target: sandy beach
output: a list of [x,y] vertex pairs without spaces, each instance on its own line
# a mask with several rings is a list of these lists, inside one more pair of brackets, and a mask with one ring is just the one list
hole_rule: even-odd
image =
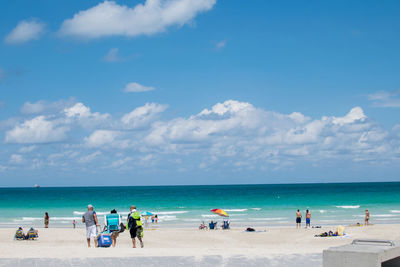
[[355,238],[367,238],[400,240],[399,225],[392,225],[377,225],[366,227],[346,227],[347,237],[315,237],[313,236],[325,231],[334,230],[335,227],[328,227],[320,229],[268,228],[266,232],[245,232],[241,229],[221,230],[208,230],[163,228],[152,230],[147,228],[144,233],[145,248],[132,249],[128,232],[121,233],[116,248],[87,248],[85,238],[85,229],[81,228],[73,229],[56,228],[38,229],[41,237],[36,241],[13,241],[14,229],[0,229],[0,258],[57,258],[61,259],[76,258],[87,258],[138,257],[192,256],[198,259],[207,256],[213,256],[217,255],[226,258],[237,256],[242,256],[250,258],[265,257],[274,257],[278,255],[309,254],[318,254],[327,248],[347,244]]

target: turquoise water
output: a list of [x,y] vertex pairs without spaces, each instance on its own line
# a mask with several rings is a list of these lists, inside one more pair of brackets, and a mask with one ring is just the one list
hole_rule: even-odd
[[372,223],[400,223],[400,183],[349,183],[347,184],[296,184],[274,185],[240,185],[184,186],[112,187],[35,188],[0,188],[0,223],[1,227],[28,226],[33,225],[42,227],[44,212],[50,212],[50,226],[71,227],[73,218],[80,221],[81,215],[86,209],[87,204],[92,204],[100,216],[115,208],[120,213],[126,216],[130,205],[135,204],[140,211],[149,211],[159,215],[159,226],[180,226],[195,227],[202,221],[218,220],[222,219],[208,210],[216,208],[224,209],[229,213],[232,224],[237,226],[258,225],[272,226],[277,225],[294,225],[295,211],[299,208],[303,213],[308,208],[312,213],[312,225],[330,225],[363,222],[365,208],[370,210]]

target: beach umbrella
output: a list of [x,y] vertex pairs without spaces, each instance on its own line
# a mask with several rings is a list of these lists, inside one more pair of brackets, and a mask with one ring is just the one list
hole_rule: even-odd
[[140,214],[143,216],[151,216],[154,214],[148,211],[146,211]]
[[229,215],[224,210],[220,209],[214,209],[210,210],[211,212],[224,217],[229,217]]

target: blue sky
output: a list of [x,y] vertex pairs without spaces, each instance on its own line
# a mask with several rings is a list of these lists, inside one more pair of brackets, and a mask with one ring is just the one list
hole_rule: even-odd
[[400,51],[400,3],[396,1],[257,1],[245,2],[232,0],[62,1],[16,1],[0,2],[0,186],[29,186],[35,183],[50,186],[89,185],[256,183],[375,181],[399,180],[400,138]]

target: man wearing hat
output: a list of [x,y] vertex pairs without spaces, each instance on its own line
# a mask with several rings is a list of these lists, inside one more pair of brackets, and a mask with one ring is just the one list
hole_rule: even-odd
[[90,247],[90,239],[92,238],[94,239],[95,247],[97,247],[97,226],[99,226],[98,221],[97,215],[96,214],[94,210],[93,212],[93,207],[90,203],[88,206],[88,211],[87,211],[83,214],[82,221],[82,222],[86,224],[86,234],[88,247]]

